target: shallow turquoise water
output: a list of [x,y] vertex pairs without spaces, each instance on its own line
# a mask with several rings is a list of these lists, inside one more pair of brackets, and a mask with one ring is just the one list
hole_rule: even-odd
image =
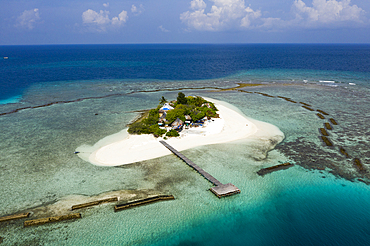
[[[21,222],[5,223],[0,226],[0,235],[5,238],[4,245],[28,244],[35,245],[233,245],[365,245],[369,237],[369,187],[361,182],[351,182],[323,171],[310,171],[298,166],[261,177],[255,173],[261,168],[289,161],[295,163],[297,159],[284,154],[286,150],[279,145],[276,150],[271,151],[265,160],[257,161],[252,157],[259,147],[249,143],[234,143],[200,147],[184,151],[184,154],[223,183],[231,182],[242,190],[241,194],[223,199],[218,199],[208,190],[212,185],[174,156],[170,156],[122,167],[97,167],[83,161],[73,154],[75,148],[82,144],[93,144],[100,139],[123,129],[137,114],[131,111],[153,107],[162,95],[168,98],[176,98],[177,91],[145,92],[64,104],[58,104],[44,108],[27,110],[1,117],[2,133],[6,140],[1,143],[1,171],[3,180],[1,214],[11,214],[21,210],[54,202],[70,194],[94,195],[113,190],[127,189],[132,190],[151,190],[175,195],[176,200],[158,203],[116,213],[110,204],[81,211],[83,219],[72,222],[65,222],[24,229]],[[322,121],[313,113],[278,98],[267,98],[257,94],[248,94],[240,92],[211,92],[207,90],[183,90],[187,94],[197,94],[229,102],[250,117],[277,125],[287,136],[281,145],[294,150],[294,145],[288,145],[302,137],[317,149],[317,158],[325,154],[334,155],[335,151],[324,147],[318,138],[317,128],[322,126]],[[337,141],[341,141],[342,131],[346,131],[348,139],[352,137],[343,121],[352,124],[358,119],[343,119],[345,114],[359,114],[366,104],[366,97],[362,98],[356,90],[323,86],[297,86],[253,87],[249,91],[261,91],[274,95],[288,96],[298,101],[302,100],[331,113],[342,124],[336,127]],[[369,144],[353,141],[353,148],[347,147],[351,154],[362,157],[367,166],[365,149]],[[356,106],[341,107],[340,114],[337,110],[338,102],[347,99],[332,96],[337,94],[347,95],[349,101],[356,97],[358,101]],[[92,89],[83,84],[73,83],[71,87],[77,87],[89,94],[93,94]],[[35,103],[40,92],[29,90],[29,103]],[[353,167],[344,160],[332,155],[332,160],[342,163],[353,173]],[[101,84],[98,93],[112,87],[109,81]],[[74,98],[73,89],[71,94],[66,93],[66,97]],[[358,125],[353,131],[359,130],[362,125]],[[51,99],[41,98],[43,102]]]
[[[0,116],[0,180],[0,216],[16,213],[52,204],[72,195],[92,196],[115,190],[126,190],[146,195],[150,193],[173,194],[177,200],[157,203],[125,211],[114,213],[112,204],[107,204],[81,211],[81,220],[24,228],[21,221],[0,223],[0,237],[4,237],[2,245],[366,245],[370,239],[369,186],[359,180],[369,181],[369,174],[360,174],[353,164],[353,158],[359,158],[368,170],[370,161],[369,100],[369,77],[366,69],[367,57],[360,57],[347,68],[345,57],[330,65],[328,57],[322,60],[314,54],[308,61],[302,58],[295,58],[284,65],[275,62],[290,60],[281,46],[266,67],[258,52],[251,50],[248,58],[222,50],[216,54],[203,47],[190,47],[192,60],[186,60],[188,48],[173,47],[170,58],[155,60],[160,51],[155,49],[148,53],[148,63],[106,62],[70,62],[67,50],[60,51],[64,60],[57,63],[51,59],[40,65],[32,58],[20,79],[37,73],[46,75],[38,81],[33,76],[31,83],[14,94],[22,94],[21,101],[0,105],[0,114],[31,106],[46,106]],[[119,132],[139,114],[135,111],[155,107],[162,95],[169,99],[175,99],[180,88],[186,95],[199,95],[225,101],[235,106],[247,116],[278,126],[287,138],[262,160],[256,161],[255,156],[263,150],[264,145],[257,142],[240,142],[199,147],[182,152],[190,159],[224,183],[231,182],[241,189],[241,194],[223,199],[217,198],[208,190],[212,185],[175,157],[169,156],[121,167],[97,167],[78,158],[73,152],[83,144],[92,145],[106,136]],[[329,134],[335,146],[331,148],[325,146],[319,138],[319,130],[331,116],[339,123]],[[276,96],[290,97],[294,101],[307,103],[330,114],[325,120],[319,119],[316,114]],[[295,163],[295,167],[260,177],[256,173],[259,169],[285,162]],[[219,92],[212,89],[232,87],[238,82],[261,83],[265,86],[244,88],[240,91]],[[170,61],[179,55],[188,62],[181,69]],[[337,149],[342,145],[352,158],[345,158]],[[261,92],[274,96],[273,98],[242,91]],[[22,64],[22,56],[15,58],[10,56],[9,60]],[[71,72],[76,74],[75,80],[67,80]],[[145,76],[146,72],[156,75],[154,79]],[[205,61],[198,52],[207,52]],[[330,50],[336,56],[338,46]],[[134,57],[138,56],[134,49],[129,52]],[[241,59],[234,64],[234,55]],[[141,54],[151,49],[139,49]],[[323,52],[320,46],[313,50]],[[46,50],[43,59],[49,59]],[[256,59],[256,64],[247,63]]]

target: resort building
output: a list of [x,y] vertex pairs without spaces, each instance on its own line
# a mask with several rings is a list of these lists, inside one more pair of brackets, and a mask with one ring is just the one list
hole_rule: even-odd
[[192,121],[192,119],[190,115],[185,115],[185,128],[188,129]]
[[165,103],[160,109],[159,111],[164,111],[164,112],[175,109],[170,105],[167,103]]
[[172,129],[175,130],[181,130],[183,126],[184,123],[181,119],[177,118],[171,125]]

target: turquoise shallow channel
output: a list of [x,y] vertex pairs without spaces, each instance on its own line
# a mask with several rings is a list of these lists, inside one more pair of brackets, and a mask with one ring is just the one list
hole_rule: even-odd
[[[120,78],[100,76],[70,80],[41,78],[18,91],[14,90],[4,100],[14,97],[18,93],[18,98],[0,105],[0,180],[0,217],[34,210],[29,219],[59,215],[64,211],[59,202],[67,199],[77,204],[83,199],[114,191],[123,191],[127,195],[121,202],[157,194],[172,194],[176,200],[163,201],[114,213],[114,202],[79,210],[81,219],[28,227],[23,226],[24,219],[0,223],[0,245],[277,245],[368,245],[370,238],[370,165],[370,138],[368,105],[370,105],[369,70],[344,67],[322,70],[311,66],[309,60],[302,59],[298,67],[242,69],[226,72],[215,78],[202,73],[198,78],[184,79],[189,72],[184,70],[177,80],[174,71],[158,71],[172,78],[157,76],[144,79],[136,69],[141,66],[166,68],[159,51],[157,61],[153,57],[145,63],[139,59],[135,62],[91,62],[85,63],[62,61],[59,71],[76,67],[95,68],[101,66],[110,67],[130,67],[132,73],[128,78],[119,73]],[[78,146],[94,144],[104,137],[122,131],[143,110],[155,107],[162,96],[168,99],[175,99],[179,90],[188,95],[198,95],[227,102],[236,107],[248,117],[275,125],[285,134],[285,139],[272,150],[268,150],[269,143],[261,141],[241,141],[197,147],[181,152],[188,158],[223,183],[232,183],[241,190],[241,194],[219,199],[210,192],[211,184],[174,155],[117,167],[99,167],[80,159],[74,152]],[[337,123],[328,133],[333,146],[329,148],[321,139],[320,130],[332,117]],[[287,162],[294,164],[291,168],[259,176],[257,170]],[[51,73],[59,63],[51,62],[36,69]],[[300,102],[308,104],[312,109],[326,111],[325,119],[318,118],[317,111],[306,110]],[[34,70],[36,64],[24,64],[11,69]],[[231,90],[219,90],[238,87],[237,83],[260,84]],[[360,159],[365,171],[361,171],[354,163],[355,158]],[[225,46],[219,56],[226,56],[226,61],[232,60],[227,54]],[[339,151],[340,146],[347,150],[348,158]],[[255,157],[262,153],[267,154],[263,161]],[[198,46],[183,46],[182,49],[194,50]],[[195,62],[203,63],[195,58],[192,71],[197,71]],[[302,69],[304,60],[309,69]]]

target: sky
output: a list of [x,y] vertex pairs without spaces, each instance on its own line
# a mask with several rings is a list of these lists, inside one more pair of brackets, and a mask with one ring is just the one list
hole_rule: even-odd
[[84,0],[0,0],[0,45],[74,44],[120,44],[143,43],[370,43],[370,0],[112,0],[108,1]]

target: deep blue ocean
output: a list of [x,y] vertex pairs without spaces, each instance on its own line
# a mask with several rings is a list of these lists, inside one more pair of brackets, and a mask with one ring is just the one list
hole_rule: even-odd
[[[230,76],[242,71],[255,75],[261,71],[272,71],[272,76],[282,79],[306,79],[313,75],[306,71],[317,71],[344,72],[345,76],[342,80],[349,79],[359,80],[363,83],[369,82],[370,64],[370,45],[342,45],[276,44],[226,45],[210,45],[161,44],[157,45],[63,45],[41,46],[0,46],[0,57],[10,57],[0,61],[1,80],[0,85],[0,101],[19,95],[32,84],[59,81],[122,79],[180,80],[194,80],[215,79]],[[289,69],[288,75],[280,73]],[[305,71],[303,75],[296,71]],[[350,73],[357,73],[351,78]],[[261,73],[255,77],[265,76]]]
[[[89,197],[121,190],[131,193],[139,192],[143,196],[154,192],[175,194],[176,200],[140,207],[116,214],[109,205],[83,210],[81,220],[24,229],[22,222],[0,223],[0,244],[5,245],[235,245],[334,245],[370,245],[370,173],[360,174],[353,164],[354,157],[361,159],[366,169],[370,170],[370,113],[370,45],[328,44],[227,44],[223,45],[203,44],[143,44],[139,45],[55,45],[33,46],[0,46],[0,145],[0,216],[32,210],[34,216],[46,217],[63,210],[63,201],[72,201],[74,205]],[[285,134],[285,139],[263,160],[257,160],[252,153],[262,147],[257,144],[235,143],[205,146],[184,151],[185,155],[225,183],[231,182],[243,190],[241,194],[222,199],[215,198],[209,191],[210,184],[172,155],[121,167],[97,167],[77,157],[73,152],[81,145],[93,145],[104,137],[122,131],[137,115],[136,111],[155,107],[162,95],[169,99],[175,99],[180,87],[187,95],[196,94],[230,103],[249,117],[275,125]],[[318,128],[322,128],[324,121],[300,105],[285,101],[279,95],[310,104],[314,108],[326,111],[339,122],[329,134],[336,147],[327,148],[319,138]],[[259,169],[285,162],[295,163],[295,167],[260,177],[256,173]],[[244,88],[240,91],[215,91],[214,88],[234,88],[239,82],[264,85]],[[344,146],[352,158],[346,158],[339,153],[338,146]],[[261,96],[261,92],[269,94],[274,98]]]

